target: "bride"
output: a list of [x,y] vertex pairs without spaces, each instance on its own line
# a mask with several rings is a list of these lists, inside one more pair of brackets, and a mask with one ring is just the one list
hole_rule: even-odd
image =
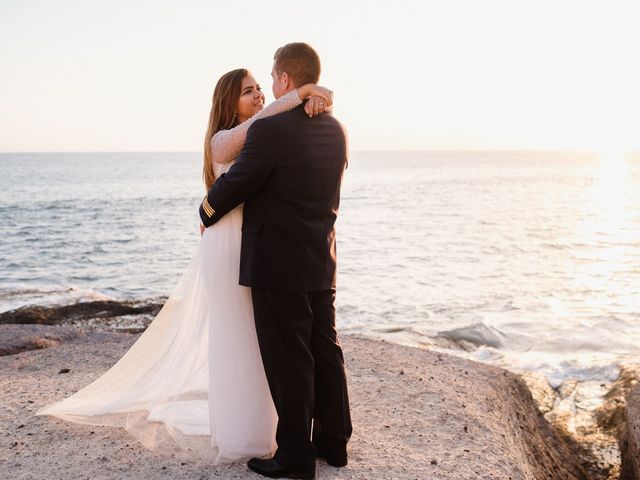
[[[242,458],[267,455],[274,452],[277,417],[264,372],[255,330],[250,289],[238,284],[242,217],[241,204],[212,227],[201,231],[202,237],[196,252],[168,300],[151,324],[119,361],[104,374],[71,396],[40,408],[35,415],[48,415],[76,423],[123,427],[146,447],[165,455],[217,463],[234,461]],[[308,84],[292,91],[264,108],[264,94],[251,73],[244,69],[236,69],[222,76],[215,87],[205,141],[203,174],[207,191],[218,177],[227,171],[242,148],[250,125],[257,119],[290,110],[309,98],[304,108],[311,117],[331,106],[331,91],[313,84]]]

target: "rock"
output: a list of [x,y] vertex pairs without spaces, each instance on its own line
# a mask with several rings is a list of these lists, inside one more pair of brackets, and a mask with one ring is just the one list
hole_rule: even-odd
[[84,331],[71,327],[53,327],[42,325],[18,325],[10,324],[4,325],[0,324],[0,356],[11,355],[17,354],[25,351],[48,348],[84,335]]
[[619,376],[605,396],[605,401],[603,405],[596,410],[595,417],[599,427],[607,431],[611,431],[616,432],[624,422],[626,399],[633,388],[637,385],[640,378],[640,365],[627,365],[622,368]]
[[620,480],[638,480],[640,477],[640,386],[636,386],[625,396],[626,405],[624,412],[623,422],[619,429],[619,443],[621,452],[622,460]]
[[127,315],[142,314],[148,314],[155,316],[159,311],[165,301],[158,302],[144,303],[129,301],[91,301],[89,302],[80,302],[69,305],[41,306],[27,306],[6,312],[0,313],[0,324],[39,324],[54,325],[71,322],[78,319],[115,317]]
[[[341,338],[348,370],[354,432],[349,447],[350,454],[349,467],[338,472],[322,462],[318,463],[318,477],[351,480],[366,478],[407,480],[418,478],[473,480],[481,478],[567,480],[585,480],[589,478],[571,440],[560,435],[542,415],[523,380],[518,376],[499,368],[432,351],[405,347],[346,335]],[[35,398],[38,408],[84,386],[115,363],[138,337],[127,334],[118,333],[102,334],[89,330],[50,349],[25,352],[19,359],[9,355],[0,358],[0,425],[23,424],[28,428],[13,431],[12,435],[22,443],[0,445],[0,459],[20,450],[22,464],[11,473],[17,478],[106,478],[104,470],[107,465],[114,471],[123,470],[122,475],[108,478],[154,478],[159,467],[171,472],[177,467],[185,480],[201,478],[203,474],[230,479],[253,479],[243,462],[230,465],[204,466],[144,449],[137,442],[134,449],[121,449],[132,439],[124,429],[75,424],[48,417],[37,417],[21,407],[27,398]],[[77,375],[53,375],[66,365],[74,365]],[[85,452],[91,452],[97,462],[84,462]],[[25,431],[35,432],[26,443]]]

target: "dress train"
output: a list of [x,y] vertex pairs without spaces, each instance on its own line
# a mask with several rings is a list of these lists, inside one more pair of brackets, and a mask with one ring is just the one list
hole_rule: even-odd
[[242,204],[204,232],[197,250],[173,292],[157,316],[135,343],[107,372],[71,396],[40,408],[35,415],[51,415],[70,422],[123,428],[148,448],[168,456],[200,459],[210,463],[222,463],[252,456],[263,456],[275,451],[275,433],[277,418],[264,372],[254,325],[250,289],[238,285],[242,216]]

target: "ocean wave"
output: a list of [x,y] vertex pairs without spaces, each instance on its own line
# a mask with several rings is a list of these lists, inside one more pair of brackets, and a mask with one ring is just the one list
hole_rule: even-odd
[[35,287],[34,286],[10,286],[0,287],[0,313],[9,311],[28,306],[43,306],[64,305],[76,302],[85,301],[113,300],[114,298],[91,289],[71,286],[72,287],[47,286]]
[[607,365],[589,366],[580,365],[572,362],[563,362],[546,374],[546,378],[552,388],[558,388],[568,380],[584,382],[597,380],[611,382],[617,379],[620,373],[620,365],[617,363]]
[[471,324],[450,330],[438,331],[437,336],[456,342],[465,341],[477,346],[487,346],[495,348],[500,348],[504,345],[505,335],[497,329],[486,325],[481,322]]

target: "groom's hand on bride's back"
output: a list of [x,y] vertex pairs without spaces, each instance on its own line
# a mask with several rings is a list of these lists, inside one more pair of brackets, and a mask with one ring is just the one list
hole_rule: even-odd
[[200,228],[200,235],[202,236],[206,228],[201,222],[199,226]]

